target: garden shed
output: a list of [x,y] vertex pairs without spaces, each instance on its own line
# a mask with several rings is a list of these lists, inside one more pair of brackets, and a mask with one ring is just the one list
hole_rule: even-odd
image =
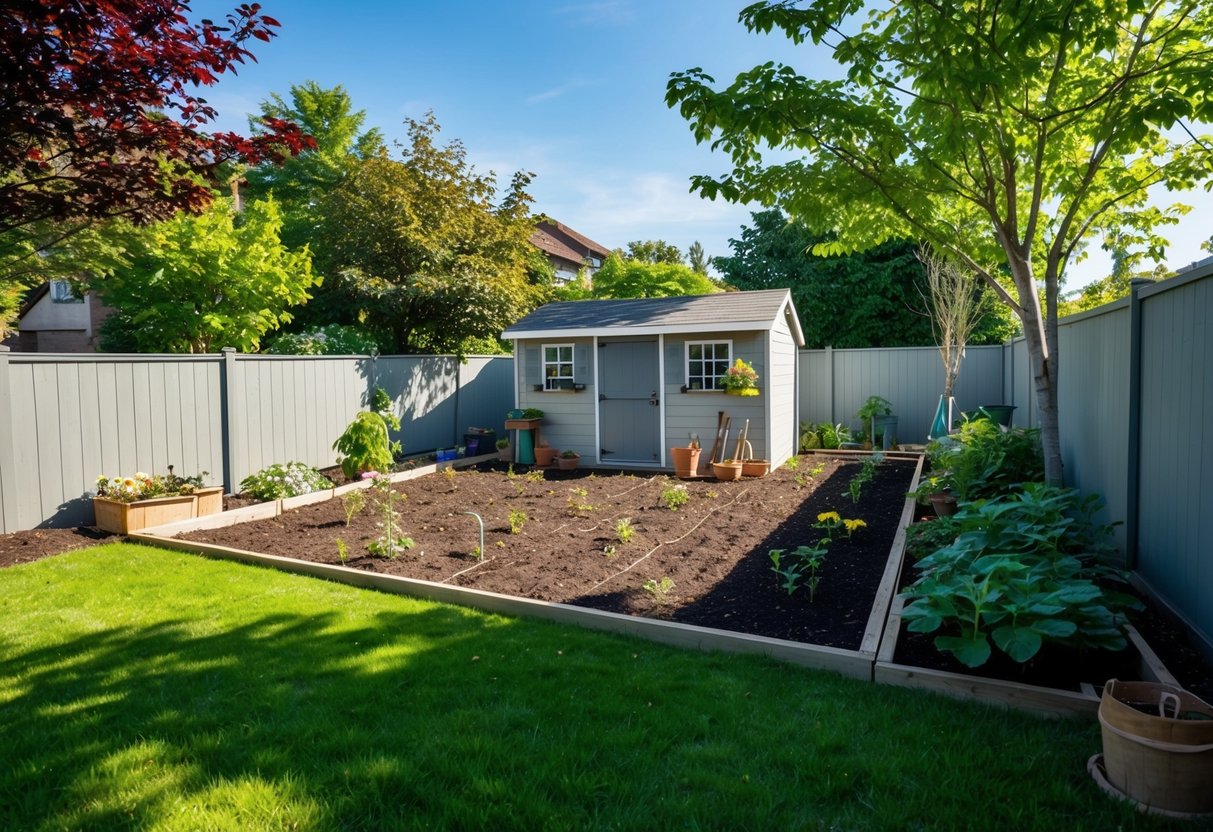
[[[747,418],[754,457],[779,465],[797,451],[797,360],[804,339],[789,290],[766,290],[664,298],[572,301],[545,304],[504,331],[503,337],[514,341],[516,406],[544,411],[540,440],[554,448],[577,451],[584,464],[618,467],[671,468],[669,447],[686,446],[695,434],[704,448],[704,463],[712,447],[721,410],[732,418],[734,439]],[[744,359],[758,374],[758,395],[746,397],[725,394],[722,380],[736,359]]]

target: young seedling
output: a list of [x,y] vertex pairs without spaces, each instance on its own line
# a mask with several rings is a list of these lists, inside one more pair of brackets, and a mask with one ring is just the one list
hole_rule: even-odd
[[689,496],[685,484],[677,484],[664,488],[661,494],[661,501],[670,511],[677,511],[679,507],[684,505],[689,501]]
[[568,510],[571,515],[578,516],[592,512],[595,507],[584,500],[588,496],[588,492],[585,488],[579,488],[570,489],[570,495],[568,498]]
[[527,519],[527,515],[524,511],[518,510],[514,510],[509,513],[509,523],[510,533],[516,535],[520,533]]
[[663,605],[667,603],[671,592],[675,586],[675,582],[666,575],[659,580],[649,579],[644,582],[642,586],[645,591],[651,594],[658,605]]
[[343,539],[339,538],[336,540],[339,560],[342,565],[345,565],[348,554],[347,545]]
[[615,532],[618,539],[621,544],[626,544],[631,541],[634,535],[635,531],[630,518],[620,518],[615,525]]
[[362,511],[366,502],[365,494],[363,490],[353,490],[342,495],[341,499],[345,515],[345,525],[348,527],[352,521],[352,517]]
[[785,464],[788,469],[792,471],[796,471],[799,467],[800,463],[799,457],[795,456],[789,458]]

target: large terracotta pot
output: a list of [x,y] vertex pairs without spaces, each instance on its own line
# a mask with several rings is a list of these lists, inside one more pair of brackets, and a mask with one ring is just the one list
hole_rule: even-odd
[[701,448],[677,447],[670,449],[676,477],[685,478],[696,476],[701,452]]
[[534,448],[536,464],[541,467],[547,467],[551,466],[559,451],[558,449],[545,446],[538,446]]
[[578,466],[580,460],[579,456],[568,457],[560,456],[555,459],[560,470],[575,470]]

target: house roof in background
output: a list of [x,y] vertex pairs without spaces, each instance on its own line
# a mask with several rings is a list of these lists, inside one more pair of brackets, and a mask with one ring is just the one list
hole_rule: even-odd
[[805,342],[789,289],[768,290],[643,299],[608,299],[549,303],[535,310],[506,330],[502,337],[511,338],[611,336],[652,332],[678,333],[770,330],[781,315],[786,317],[797,345],[802,347]]
[[530,239],[531,243],[543,251],[553,256],[568,260],[574,263],[582,263],[592,255],[603,259],[609,255],[609,249],[559,222],[553,221],[544,221],[537,224],[536,229]]

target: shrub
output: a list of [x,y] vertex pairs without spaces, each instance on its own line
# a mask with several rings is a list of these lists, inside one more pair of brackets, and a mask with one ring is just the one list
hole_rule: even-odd
[[263,501],[288,498],[332,487],[333,483],[325,477],[315,468],[296,461],[283,464],[273,464],[245,478],[240,485],[241,495]]
[[272,339],[264,351],[268,354],[303,355],[370,355],[378,349],[377,342],[373,335],[358,327],[338,324],[330,324],[313,328],[302,332],[282,334]]
[[1044,475],[1039,429],[1016,429],[1005,431],[992,421],[982,419],[965,422],[957,435],[929,443],[927,451],[932,469],[932,476],[924,481],[914,496],[922,497],[939,490],[950,490],[959,502],[990,498],[1010,493],[1018,483],[1043,481]]
[[401,451],[400,442],[391,440],[389,429],[400,429],[400,421],[391,410],[391,400],[382,388],[376,388],[372,397],[370,410],[359,412],[342,434],[334,443],[333,447],[339,454],[339,463],[347,479],[354,480],[359,474],[372,471],[389,472],[395,464],[395,454]]

